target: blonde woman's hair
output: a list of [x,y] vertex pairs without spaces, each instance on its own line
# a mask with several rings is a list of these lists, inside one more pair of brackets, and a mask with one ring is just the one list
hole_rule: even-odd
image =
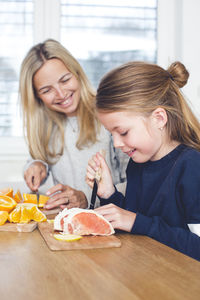
[[76,59],[72,56],[68,50],[63,47],[60,43],[51,39],[49,39],[32,47],[22,62],[20,74],[20,95],[23,114],[24,132],[26,140],[27,139],[31,156],[35,159],[39,159],[51,164],[55,163],[63,153],[65,141],[64,138],[65,124],[67,117],[66,115],[55,111],[53,111],[46,107],[36,94],[33,84],[33,78],[37,71],[44,65],[47,60],[54,59],[58,59],[62,61],[67,68],[76,78],[80,84],[80,101],[78,107],[77,116],[79,127],[79,136],[76,145],[78,149],[80,149],[96,142],[96,133],[97,127],[93,109],[93,105],[95,97],[95,93],[88,80],[82,68]]
[[143,113],[147,115],[151,114],[156,108],[161,107],[165,109],[168,117],[167,128],[168,135],[171,139],[192,147],[200,151],[200,123],[193,113],[183,96],[180,90],[187,82],[189,74],[184,65],[179,62],[172,63],[169,68],[165,70],[157,65],[143,62],[130,62],[111,71],[104,76],[99,85],[96,98],[96,109],[104,112],[125,111],[130,111],[130,110]]

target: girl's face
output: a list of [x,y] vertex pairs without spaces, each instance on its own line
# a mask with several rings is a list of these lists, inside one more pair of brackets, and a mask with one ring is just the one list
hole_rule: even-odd
[[130,112],[116,112],[110,113],[98,112],[97,114],[100,121],[106,129],[110,131],[113,137],[115,147],[119,148],[136,162],[139,163],[143,163],[149,160],[157,160],[164,156],[166,148],[163,143],[162,128],[161,126],[162,122],[162,117],[158,117],[154,112],[148,117],[144,117],[142,114]]
[[54,111],[65,113],[68,116],[74,116],[77,114],[77,110],[80,99],[80,85],[78,81],[74,75],[69,71],[61,60],[57,59],[52,59],[46,61],[44,65],[38,70],[34,76],[33,81],[36,92],[38,96],[48,108]]

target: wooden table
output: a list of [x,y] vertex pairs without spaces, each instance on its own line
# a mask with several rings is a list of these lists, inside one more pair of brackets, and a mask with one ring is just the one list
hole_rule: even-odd
[[0,232],[0,299],[3,300],[52,300],[63,299],[71,300],[78,299],[105,300],[154,299],[163,300],[167,299],[171,300],[182,299],[193,300],[200,299],[200,262],[190,258],[147,237],[141,236],[133,236],[129,234],[116,234],[122,241],[122,248],[95,249],[91,250],[55,251],[50,251],[37,229],[30,233]]

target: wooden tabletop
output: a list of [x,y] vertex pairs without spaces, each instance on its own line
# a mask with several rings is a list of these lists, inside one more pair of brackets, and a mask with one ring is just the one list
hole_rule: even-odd
[[117,234],[123,245],[119,248],[60,251],[50,251],[37,228],[31,233],[0,232],[0,300],[32,300],[81,299],[85,300],[89,299],[114,300],[145,299],[171,300],[182,299],[193,300],[200,299],[200,263],[197,261],[186,256],[147,237],[127,234]]

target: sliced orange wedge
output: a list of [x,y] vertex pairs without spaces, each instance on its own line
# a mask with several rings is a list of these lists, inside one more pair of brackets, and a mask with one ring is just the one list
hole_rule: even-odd
[[20,222],[21,214],[21,207],[17,205],[16,208],[11,211],[8,217],[9,222],[15,223],[19,223]]
[[26,207],[21,207],[21,214],[19,223],[27,223],[31,221],[32,217],[32,208]]
[[13,197],[13,189],[11,188],[2,188],[4,189],[0,189],[0,195],[5,195],[11,197]]
[[47,201],[48,201],[49,197],[45,195],[40,195],[39,198],[39,203],[38,207],[41,208],[43,208]]
[[32,211],[32,220],[36,221],[37,222],[42,222],[47,220],[46,215],[39,210],[37,206],[35,206]]
[[22,202],[22,196],[20,191],[19,188],[14,196],[14,200],[18,203]]
[[24,203],[30,203],[37,204],[37,195],[35,194],[31,194],[23,193]]
[[27,223],[33,220],[37,222],[47,221],[46,220],[46,215],[44,214],[38,209],[37,205],[30,203],[18,203],[16,207],[9,215],[8,219],[10,222],[17,223]]
[[0,211],[0,225],[2,225],[7,221],[8,217],[8,212],[6,211]]
[[60,241],[65,241],[70,242],[79,240],[83,237],[82,236],[73,234],[54,234],[54,236],[53,234],[54,238]]
[[7,211],[9,212],[17,205],[16,201],[12,198],[8,196],[0,195],[0,211]]

